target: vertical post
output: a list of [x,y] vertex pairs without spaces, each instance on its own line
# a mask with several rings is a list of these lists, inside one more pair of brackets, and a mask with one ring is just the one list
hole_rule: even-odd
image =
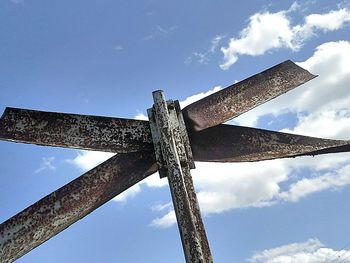
[[154,104],[153,108],[148,110],[149,119],[157,157],[157,161],[161,168],[161,177],[166,175],[168,179],[177,220],[184,251],[186,262],[212,262],[212,258],[202,222],[190,172],[190,165],[188,159],[188,150],[185,148],[190,146],[184,144],[184,140],[187,135],[183,133],[185,127],[180,125],[179,118],[176,111],[176,106],[174,102],[166,102],[162,91],[153,91]]
[[213,261],[203,221],[201,215],[200,209],[190,170],[196,168],[194,163],[188,135],[183,117],[180,106],[178,101],[174,101],[174,106],[176,111],[170,111],[170,120],[179,120],[173,122],[176,123],[174,135],[176,143],[178,154],[179,152],[180,161],[184,177],[184,181],[189,201],[194,218],[196,228],[201,244],[204,258],[204,262],[208,263],[212,263]]

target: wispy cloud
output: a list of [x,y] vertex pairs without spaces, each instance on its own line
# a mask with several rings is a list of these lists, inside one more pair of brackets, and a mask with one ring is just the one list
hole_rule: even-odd
[[345,263],[350,262],[350,250],[336,250],[329,248],[325,247],[318,239],[310,239],[305,242],[294,243],[270,249],[265,250],[260,252],[256,252],[248,261],[254,263],[275,263],[298,262],[318,263],[329,262],[341,262]]
[[116,45],[112,48],[116,51],[122,51],[123,50],[123,46],[121,45]]
[[160,37],[165,37],[177,30],[179,28],[176,26],[172,26],[168,28],[165,28],[159,25],[157,25],[154,31],[148,35],[143,38],[145,40],[153,40]]
[[24,2],[24,0],[10,0],[12,3],[16,4],[20,4]]
[[34,171],[34,173],[39,173],[43,171],[48,170],[52,171],[56,170],[56,168],[53,164],[53,163],[55,159],[55,157],[43,157],[42,160],[42,162],[39,168]]
[[338,30],[345,26],[350,20],[350,11],[345,8],[335,10],[322,14],[311,14],[304,17],[304,23],[292,26],[292,21],[289,14],[300,7],[293,4],[290,9],[280,11],[275,13],[265,12],[260,12],[253,15],[249,18],[249,24],[240,33],[239,38],[231,38],[227,47],[222,47],[221,50],[224,56],[224,62],[219,66],[224,70],[229,68],[238,60],[239,56],[244,55],[255,56],[262,55],[269,51],[281,48],[290,49],[296,51],[300,49],[308,39],[320,32],[325,32]]
[[176,220],[176,216],[174,211],[172,210],[165,215],[159,218],[155,218],[154,221],[153,219],[150,225],[153,227],[160,228],[167,228],[173,225],[177,222]]
[[185,59],[185,64],[190,64],[193,62],[197,62],[200,64],[208,64],[210,61],[213,55],[217,50],[220,42],[224,39],[225,36],[223,35],[216,35],[211,41],[209,48],[203,51],[193,51],[192,54]]
[[151,207],[151,210],[154,211],[162,211],[171,209],[172,205],[172,203],[170,202],[163,204],[158,204]]

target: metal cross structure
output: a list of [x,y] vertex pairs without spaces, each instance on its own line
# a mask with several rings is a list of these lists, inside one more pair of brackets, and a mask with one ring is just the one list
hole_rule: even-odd
[[350,151],[350,141],[324,139],[224,124],[221,124],[296,87],[316,77],[304,69],[289,61],[284,62],[193,103],[181,110],[178,101],[166,101],[162,91],[153,92],[154,104],[148,111],[149,121],[71,114],[47,112],[12,108],[7,108],[0,120],[0,139],[10,141],[117,153],[118,154],[20,212],[0,225],[0,262],[12,262],[65,229],[103,204],[148,176],[158,171],[160,176],[168,179],[185,256],[186,262],[213,262],[190,172],[195,166],[195,161],[214,162],[246,162]]

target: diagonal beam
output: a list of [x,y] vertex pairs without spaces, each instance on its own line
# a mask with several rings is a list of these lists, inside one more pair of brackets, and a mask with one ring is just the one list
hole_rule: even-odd
[[316,77],[294,63],[288,60],[253,76],[206,97],[189,105],[183,109],[183,114],[185,119],[186,125],[188,129],[197,131],[221,124],[241,114],[274,98],[283,94]]
[[152,140],[148,121],[105,117],[88,115],[70,114],[21,109],[13,108],[7,108],[0,120],[0,139],[10,141],[43,145],[64,147],[120,153],[144,150],[152,150]]
[[350,141],[324,139],[272,131],[231,125],[220,125],[198,132],[189,133],[193,154],[195,161],[218,162],[238,162],[257,161],[282,158],[294,157],[308,155],[316,155],[329,153],[346,152],[350,151]]
[[0,225],[0,262],[5,263],[14,261],[36,247],[65,229],[97,208],[114,197],[148,176],[157,171],[153,153],[143,151],[132,153],[116,155],[95,168],[40,200]]

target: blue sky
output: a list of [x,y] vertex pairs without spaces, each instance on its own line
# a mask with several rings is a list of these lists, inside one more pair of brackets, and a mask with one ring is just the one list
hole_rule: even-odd
[[[163,89],[168,98],[179,99],[183,106],[206,95],[288,59],[292,60],[320,77],[231,121],[235,124],[321,137],[344,139],[350,139],[350,1],[276,1],[258,0],[239,3],[232,1],[107,1],[84,1],[0,0],[0,111],[7,106],[42,110],[132,118],[144,118],[145,110],[152,105],[152,90]],[[192,171],[212,252],[215,262],[252,262],[275,263],[298,262],[350,262],[350,206],[350,155],[346,153],[318,157],[236,164],[197,163],[197,169]],[[165,180],[154,175],[108,203],[17,261],[20,262],[184,262],[180,239],[174,219],[169,190]],[[4,221],[51,192],[62,186],[110,156],[110,154],[0,142],[0,222]]]

